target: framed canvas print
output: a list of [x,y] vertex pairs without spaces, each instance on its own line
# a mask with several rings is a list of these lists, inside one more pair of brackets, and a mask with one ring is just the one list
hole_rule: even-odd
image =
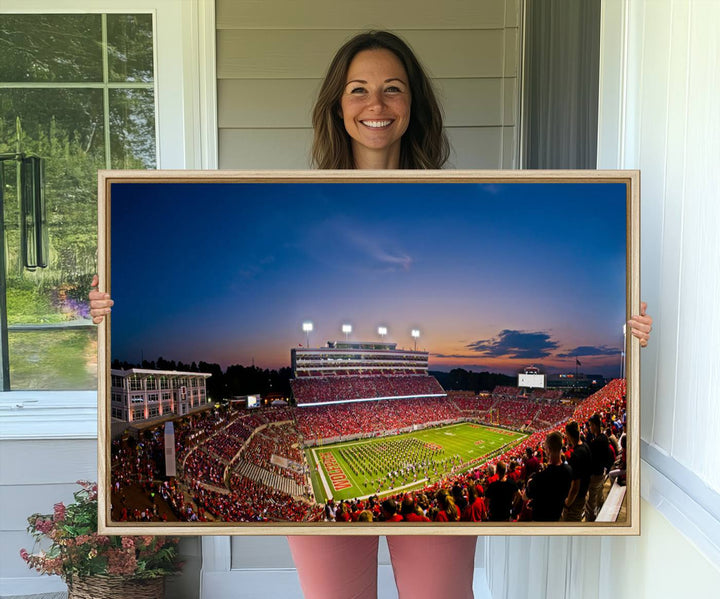
[[100,289],[110,292],[116,304],[99,334],[99,431],[100,531],[118,534],[639,534],[639,343],[623,329],[628,318],[639,310],[639,173],[635,171],[342,171],[290,172],[100,171]]

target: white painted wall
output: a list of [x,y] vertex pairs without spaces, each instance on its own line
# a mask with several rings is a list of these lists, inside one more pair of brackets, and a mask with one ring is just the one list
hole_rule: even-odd
[[493,598],[573,597],[587,599],[628,599],[690,596],[717,597],[720,584],[720,472],[715,441],[720,423],[716,381],[720,372],[720,239],[716,232],[720,221],[720,108],[720,2],[712,0],[604,0],[602,17],[598,168],[638,168],[642,171],[641,292],[656,322],[651,344],[642,354],[642,404],[641,537],[629,538],[492,539],[488,542],[487,571]]

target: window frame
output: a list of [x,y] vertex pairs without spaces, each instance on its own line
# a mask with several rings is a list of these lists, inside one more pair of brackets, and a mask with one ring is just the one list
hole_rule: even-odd
[[[104,13],[109,14],[148,13],[153,15],[153,29],[155,112],[157,167],[164,169],[217,169],[217,132],[215,42],[215,4],[208,0],[147,0],[143,2],[120,0],[25,0],[21,6],[7,2],[0,3],[0,14],[73,14]],[[97,391],[75,391],[13,390],[0,393],[0,440],[11,439],[97,438]],[[48,425],[37,427],[39,415]],[[98,376],[99,383],[107,378]]]

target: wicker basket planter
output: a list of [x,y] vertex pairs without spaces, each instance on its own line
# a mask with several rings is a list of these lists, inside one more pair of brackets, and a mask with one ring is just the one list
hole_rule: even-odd
[[161,577],[146,579],[137,579],[118,576],[92,576],[85,578],[76,578],[68,584],[68,599],[164,599],[165,578]]

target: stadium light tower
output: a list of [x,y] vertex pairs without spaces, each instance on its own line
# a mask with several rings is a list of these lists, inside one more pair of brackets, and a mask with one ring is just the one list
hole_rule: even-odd
[[417,339],[418,339],[420,335],[420,331],[418,329],[414,329],[411,331],[411,335],[414,339],[414,351],[417,351]]
[[349,334],[352,332],[352,325],[348,324],[343,324],[342,327],[342,331],[345,335],[346,336],[346,340],[347,342]]
[[384,341],[384,338],[388,331],[386,326],[379,326],[378,329],[378,333]]
[[309,347],[309,334],[313,329],[313,323],[309,321],[303,322],[302,329],[306,334],[306,347],[310,348]]

